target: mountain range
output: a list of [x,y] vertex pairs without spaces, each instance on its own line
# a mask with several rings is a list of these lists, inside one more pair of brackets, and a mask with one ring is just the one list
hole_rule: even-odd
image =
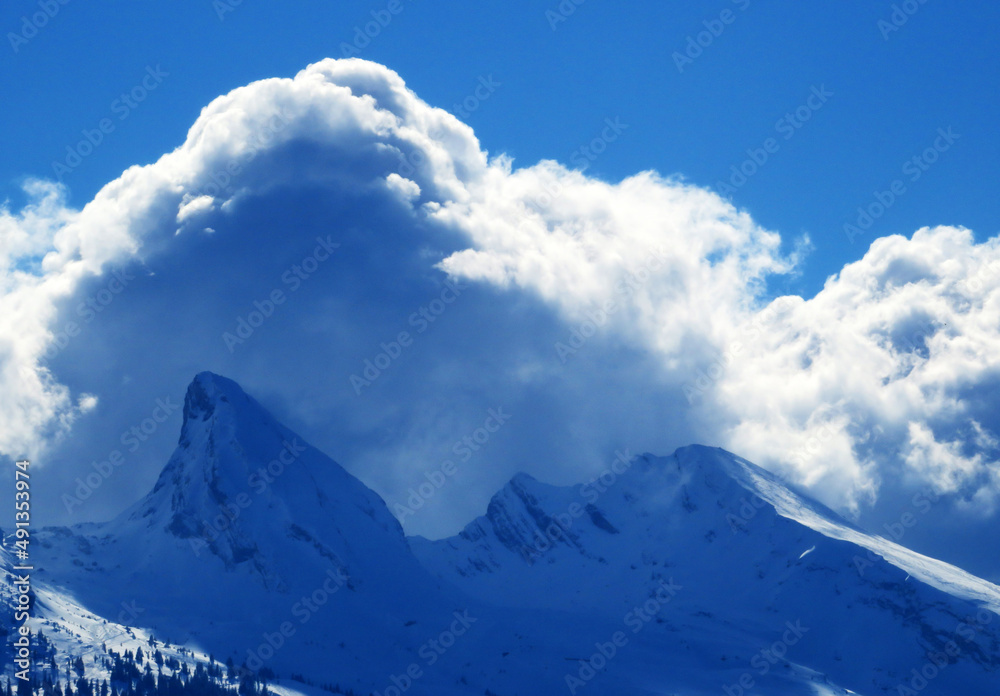
[[[276,420],[233,381],[203,372],[187,388],[179,443],[149,494],[111,521],[34,531],[35,592],[32,623],[67,657],[93,657],[109,646],[132,649],[154,636],[170,654],[189,662],[226,661],[271,674],[272,689],[283,696],[322,693],[518,696],[559,694],[644,695],[859,694],[992,695],[1000,689],[1000,588],[946,563],[929,558],[857,527],[750,462],[718,448],[690,445],[666,457],[620,451],[601,476],[581,485],[560,488],[519,473],[494,495],[484,512],[454,537],[436,540],[407,536],[380,496]],[[4,550],[2,594],[12,598],[13,562]]]

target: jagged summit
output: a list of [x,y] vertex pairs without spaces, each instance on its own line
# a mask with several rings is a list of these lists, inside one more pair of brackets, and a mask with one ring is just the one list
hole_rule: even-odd
[[[586,555],[581,539],[592,531],[590,525],[600,532],[618,533],[600,510],[621,500],[627,503],[645,504],[654,503],[665,510],[693,512],[701,507],[710,510],[737,509],[751,505],[755,514],[759,507],[769,507],[773,514],[782,504],[775,491],[785,490],[779,479],[767,471],[720,448],[696,445],[678,448],[670,457],[661,457],[648,453],[633,456],[619,451],[613,462],[585,483],[570,487],[552,486],[524,472],[517,473],[491,498],[484,516],[473,521],[458,536],[469,539],[493,536],[507,549],[529,564],[539,555],[539,540],[551,535],[553,545],[573,548]],[[832,511],[821,508],[831,519],[848,524]],[[808,506],[813,503],[803,499],[800,504]],[[553,524],[562,529],[557,535]]]
[[[931,587],[1000,610],[1000,589],[945,563],[916,554],[888,540],[865,533],[833,511],[791,489],[775,475],[721,448],[691,445],[662,458],[647,453],[632,457],[620,456],[599,475],[577,487],[552,486],[523,475],[516,476],[491,499],[485,514],[465,527],[456,537],[435,541],[411,539],[413,551],[440,576],[459,583],[467,592],[535,606],[551,605],[554,600],[567,609],[596,610],[607,605],[603,588],[618,587],[620,596],[641,596],[647,589],[635,569],[691,565],[716,568],[720,574],[735,578],[738,572],[750,572],[741,594],[756,586],[755,567],[762,572],[779,557],[794,565],[805,554],[836,557],[837,567],[871,575],[917,579]],[[567,568],[574,568],[588,588],[570,594],[557,592]],[[711,604],[710,593],[698,601]]]
[[244,391],[235,381],[207,371],[197,374],[187,388],[183,408],[183,420],[179,442],[180,447],[190,446],[205,439],[209,431],[214,431],[215,437],[265,438],[281,440],[297,437],[294,433],[283,426],[258,402]]
[[196,374],[186,392],[183,410],[184,422],[195,420],[207,420],[214,412],[218,403],[231,404],[235,407],[252,404],[260,407],[235,381],[207,371]]
[[[150,493],[123,516],[130,522],[159,527],[180,539],[197,539],[231,566],[252,559],[261,566],[267,565],[264,550],[273,545],[273,529],[283,527],[288,533],[317,547],[327,559],[338,555],[317,540],[320,536],[342,541],[341,554],[350,557],[361,538],[398,548],[405,544],[400,525],[376,494],[277,420],[234,381],[207,371],[196,375],[187,390],[184,405],[184,420],[178,445]],[[276,548],[272,556],[283,555]]]
[[539,483],[537,479],[531,475],[522,471],[520,471],[513,475],[507,485],[515,484],[516,485],[531,485]]

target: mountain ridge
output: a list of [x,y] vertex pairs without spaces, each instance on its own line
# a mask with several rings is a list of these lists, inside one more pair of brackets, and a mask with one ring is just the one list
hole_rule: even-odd
[[[188,388],[179,443],[148,495],[110,522],[38,531],[40,592],[45,606],[80,607],[73,615],[114,617],[126,600],[141,608],[142,629],[217,653],[349,686],[359,693],[472,694],[537,694],[586,685],[603,694],[708,694],[736,684],[752,670],[754,684],[776,694],[878,694],[907,683],[907,673],[937,654],[948,658],[925,694],[980,693],[1000,668],[1000,623],[978,619],[998,614],[1000,588],[952,566],[921,556],[857,528],[756,465],[718,448],[688,446],[666,457],[620,453],[606,473],[577,487],[552,486],[524,473],[515,475],[491,500],[484,515],[447,540],[408,539],[379,496],[275,419],[232,380],[201,372]],[[778,644],[790,625],[805,629],[761,675],[755,670],[764,649]],[[605,645],[617,646],[606,667],[595,668]]]

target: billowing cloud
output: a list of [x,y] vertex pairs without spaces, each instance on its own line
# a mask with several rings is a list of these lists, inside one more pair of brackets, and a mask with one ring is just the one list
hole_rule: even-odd
[[80,277],[99,270],[106,252],[99,244],[86,243],[65,232],[75,221],[75,212],[66,208],[62,189],[53,184],[31,180],[25,187],[31,202],[18,212],[13,214],[6,205],[0,209],[0,388],[5,396],[0,403],[0,451],[12,457],[33,456],[44,441],[60,439],[80,413],[91,409],[96,403],[94,396],[82,394],[75,404],[68,390],[42,364],[43,355],[54,338],[48,328],[55,315],[55,302],[70,293]]
[[[448,257],[439,266],[459,277],[527,288],[562,311],[572,321],[586,321],[590,314],[609,313],[608,323],[652,349],[677,359],[690,339],[717,341],[758,302],[767,275],[791,270],[793,261],[779,258],[780,237],[757,226],[750,217],[711,192],[647,172],[613,185],[589,178],[550,161],[512,172],[509,161],[500,159],[468,200],[448,205],[434,216],[465,231],[474,246]],[[610,300],[617,309],[607,313],[603,306]]]
[[[992,486],[988,467],[997,460],[998,412],[995,391],[1000,333],[996,319],[1000,300],[1000,252],[996,239],[978,245],[969,230],[950,227],[918,230],[909,240],[898,235],[877,240],[865,256],[830,279],[814,299],[785,301],[780,311],[768,313],[758,336],[723,371],[708,400],[729,415],[729,442],[735,448],[789,473],[836,504],[852,506],[873,496],[883,474],[931,484],[937,492],[974,497]],[[784,452],[774,443],[789,443]]]
[[[68,209],[60,185],[32,180],[25,187],[32,202],[19,212],[0,209],[0,350],[2,354],[0,385],[5,394],[0,433],[0,451],[9,456],[36,453],[67,429],[83,407],[95,405],[94,398],[79,394],[76,404],[64,385],[55,380],[46,363],[77,335],[88,313],[79,311],[77,320],[57,321],[58,307],[88,279],[130,259],[150,257],[170,244],[171,233],[206,229],[197,223],[218,207],[233,206],[244,196],[293,183],[302,186],[318,183],[351,189],[375,186],[380,182],[409,202],[420,188],[392,171],[402,166],[441,198],[462,194],[463,185],[456,177],[484,167],[485,159],[469,129],[444,112],[430,108],[406,89],[399,77],[382,67],[359,61],[325,61],[302,72],[293,80],[265,80],[218,98],[204,110],[181,147],[147,167],[133,167],[106,186],[80,211]],[[294,141],[301,146],[322,142],[327,159],[307,170],[269,167],[269,156]]]
[[[1000,258],[997,239],[977,244],[968,230],[944,227],[878,240],[812,298],[771,296],[767,282],[796,270],[808,239],[789,244],[710,191],[647,171],[611,184],[548,161],[517,169],[506,156],[487,157],[468,125],[413,95],[394,71],[355,59],[321,61],[290,79],[265,79],[221,96],[204,109],[182,145],[148,166],[130,168],[79,211],[66,209],[58,186],[32,182],[33,203],[19,212],[2,211],[2,373],[3,407],[0,451],[13,457],[45,442],[64,471],[55,490],[71,491],[84,463],[134,442],[142,464],[110,486],[125,503],[155,476],[175,429],[126,436],[153,412],[153,398],[180,393],[186,380],[202,368],[225,372],[274,405],[284,417],[394,502],[407,502],[411,490],[450,458],[474,467],[456,475],[457,484],[420,503],[436,513],[451,505],[450,526],[469,518],[498,484],[518,469],[544,468],[550,480],[574,481],[597,469],[615,445],[661,451],[696,440],[722,445],[781,472],[844,510],[862,508],[890,475],[956,494],[977,510],[989,510],[998,489],[996,376]],[[512,412],[509,424],[483,444],[470,437],[497,406]]]
[[[534,237],[470,232],[482,248],[450,257],[441,265],[459,275],[527,286],[577,319],[617,294],[601,278],[626,273],[644,251],[643,231],[656,229],[648,238],[667,241],[671,267],[629,299],[623,331],[659,355],[667,368],[685,374],[683,396],[724,446],[781,472],[843,510],[874,499],[883,473],[931,484],[938,493],[960,493],[965,499],[993,500],[997,456],[998,404],[993,394],[1000,361],[1000,250],[996,239],[978,245],[969,230],[949,227],[918,230],[911,239],[895,236],[877,240],[865,257],[831,278],[815,298],[779,297],[762,305],[756,284],[770,273],[788,271],[789,263],[774,256],[774,239],[711,198],[694,211],[711,211],[707,219],[681,218],[672,235],[670,217],[692,209],[658,202],[655,193],[666,183],[640,176],[609,196],[610,208],[638,218],[615,225],[607,211],[596,212],[602,183],[580,181],[581,199],[572,209],[583,216],[567,226],[601,219],[613,240],[593,245],[609,254],[587,258],[581,249],[601,234],[590,227],[585,235],[561,234],[558,223]],[[709,263],[717,239],[723,241],[722,262]],[[627,189],[653,188],[632,200]],[[693,193],[679,199],[689,206],[700,198]],[[684,230],[697,240],[684,246]],[[618,243],[633,253],[623,259]]]

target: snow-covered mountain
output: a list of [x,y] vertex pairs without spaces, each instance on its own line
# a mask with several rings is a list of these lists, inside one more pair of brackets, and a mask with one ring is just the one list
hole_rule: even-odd
[[492,499],[486,513],[450,540],[407,539],[380,497],[278,422],[232,381],[202,372],[187,390],[180,443],[149,494],[111,522],[41,530],[35,534],[36,620],[62,636],[61,651],[84,654],[111,631],[123,641],[157,638],[193,659],[216,657],[363,693],[507,696],[545,694],[864,694],[995,694],[1000,683],[1000,587],[855,528],[831,511],[797,494],[760,468],[722,450],[689,446],[666,458],[620,456],[599,479],[579,487],[553,487],[519,474]]
[[621,455],[598,479],[579,487],[552,487],[521,473],[492,498],[486,513],[453,538],[436,541],[412,538],[411,546],[427,567],[473,596],[512,607],[556,607],[564,611],[623,618],[623,623],[639,627],[630,609],[650,599],[665,580],[678,587],[669,607],[669,621],[652,623],[650,631],[673,635],[673,650],[684,650],[731,693],[755,693],[748,687],[737,688],[744,672],[752,683],[802,665],[862,694],[895,693],[898,685],[928,694],[996,694],[1000,684],[1000,588],[952,566],[917,554],[885,539],[867,534],[823,506],[790,490],[770,473],[724,450],[692,445],[665,457]]
[[402,529],[380,498],[335,463],[278,423],[233,381],[204,372],[191,383],[184,402],[184,420],[178,446],[149,494],[111,522],[41,530],[36,536],[36,575],[101,616],[115,616],[123,603],[135,602],[142,610],[139,621],[158,635],[257,666],[262,663],[285,672],[312,673],[327,681],[367,687],[383,676],[384,666],[407,665],[415,659],[422,635],[467,606],[445,595],[409,551]]

